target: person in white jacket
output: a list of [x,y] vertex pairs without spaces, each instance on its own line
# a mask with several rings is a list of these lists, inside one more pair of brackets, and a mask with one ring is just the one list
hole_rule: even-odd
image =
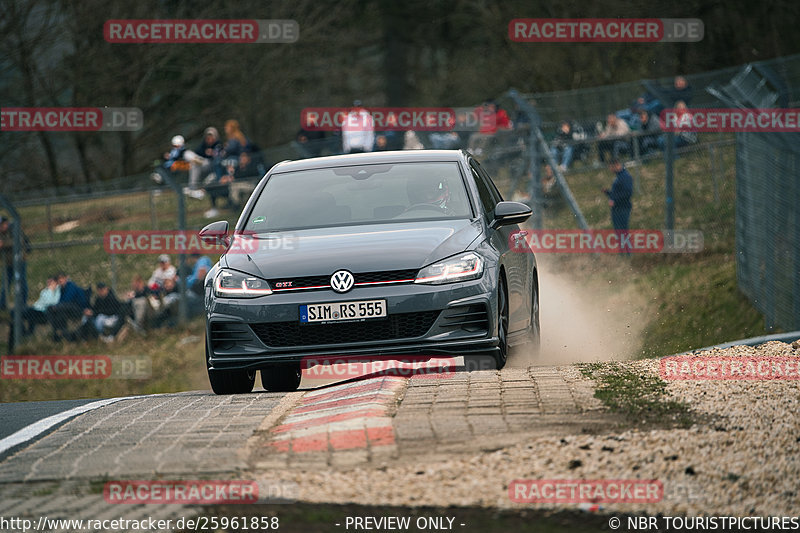
[[373,119],[369,112],[362,105],[360,100],[354,101],[353,108],[348,112],[342,125],[342,139],[343,153],[356,153],[369,152],[373,151],[375,136]]

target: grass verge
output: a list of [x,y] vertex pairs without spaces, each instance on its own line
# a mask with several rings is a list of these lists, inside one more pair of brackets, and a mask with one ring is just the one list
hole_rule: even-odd
[[603,402],[610,410],[624,415],[632,423],[637,425],[641,424],[685,428],[690,427],[694,422],[693,416],[687,405],[670,399],[666,389],[666,383],[657,376],[632,371],[620,363],[607,362],[578,364],[582,374],[596,381],[595,396]]

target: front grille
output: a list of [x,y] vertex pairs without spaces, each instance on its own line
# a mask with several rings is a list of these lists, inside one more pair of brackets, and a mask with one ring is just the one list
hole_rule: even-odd
[[[330,275],[322,275],[318,276],[308,276],[291,278],[269,279],[268,281],[270,285],[275,291],[308,289],[319,288],[326,288],[330,286]],[[417,269],[406,269],[404,270],[380,271],[376,272],[354,273],[355,285],[370,283],[387,283],[401,281],[412,280],[416,279]]]
[[246,324],[231,322],[211,322],[209,336],[212,349],[216,350],[223,349],[230,349],[242,342],[252,341],[252,336]]
[[251,324],[252,331],[269,347],[284,347],[347,344],[361,342],[416,338],[424,335],[431,327],[439,315],[439,311],[394,314],[385,319],[369,319],[362,322],[337,323],[317,325],[302,325],[298,322],[284,322]]
[[441,327],[445,328],[462,329],[471,332],[484,332],[489,330],[489,317],[485,306],[480,304],[467,306],[450,308],[445,310],[442,315]]

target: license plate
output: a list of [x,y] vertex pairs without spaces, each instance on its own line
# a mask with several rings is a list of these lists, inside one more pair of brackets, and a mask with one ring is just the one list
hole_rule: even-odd
[[386,300],[371,300],[367,301],[356,301],[316,304],[300,305],[300,323],[322,323],[335,322],[358,321],[374,318],[387,317],[387,309]]

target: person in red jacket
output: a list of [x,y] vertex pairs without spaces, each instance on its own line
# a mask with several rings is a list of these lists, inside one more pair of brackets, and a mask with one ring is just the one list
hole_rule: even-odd
[[494,100],[485,100],[483,104],[475,109],[474,113],[477,119],[479,126],[479,131],[471,135],[469,141],[469,149],[475,156],[481,156],[488,146],[491,140],[498,130],[510,130],[513,125],[505,110],[499,108]]

